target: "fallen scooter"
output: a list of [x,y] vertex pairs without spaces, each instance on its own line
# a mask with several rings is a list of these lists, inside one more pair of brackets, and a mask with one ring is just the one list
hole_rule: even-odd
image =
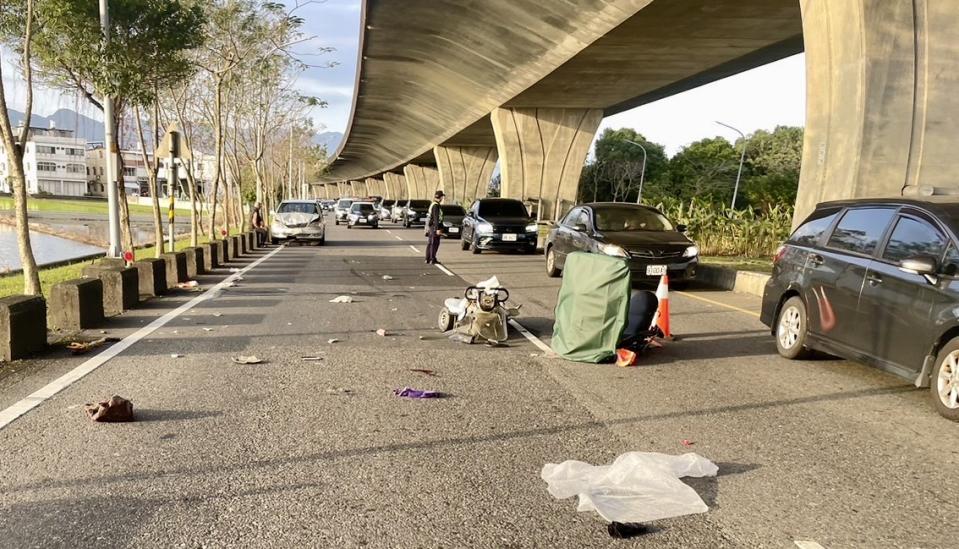
[[441,331],[451,332],[450,339],[472,344],[478,341],[496,345],[504,343],[508,338],[507,322],[519,314],[520,307],[505,307],[509,297],[508,290],[500,286],[497,278],[494,277],[475,286],[470,286],[465,290],[463,298],[451,298],[446,300],[438,318],[438,324]]

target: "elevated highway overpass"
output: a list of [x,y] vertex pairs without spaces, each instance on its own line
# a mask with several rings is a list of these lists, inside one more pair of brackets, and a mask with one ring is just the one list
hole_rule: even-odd
[[544,3],[536,0],[490,0],[473,5],[451,0],[407,0],[403,2],[366,0],[353,108],[347,132],[324,183],[336,185],[336,193],[425,198],[437,187],[464,203],[484,194],[496,161],[501,162],[502,194],[536,203],[539,217],[553,220],[575,201],[581,169],[601,118],[806,50],[807,57],[807,123],[797,216],[803,216],[818,201],[842,197],[947,193],[956,187],[942,167],[950,167],[951,122],[959,102],[953,93],[958,6],[943,1],[811,0],[582,0]]

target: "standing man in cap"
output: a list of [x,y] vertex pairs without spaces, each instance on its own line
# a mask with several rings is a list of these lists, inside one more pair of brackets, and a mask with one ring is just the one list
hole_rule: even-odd
[[436,256],[442,235],[443,224],[443,214],[441,204],[445,195],[442,190],[437,190],[434,196],[434,199],[428,211],[426,234],[428,241],[426,249],[426,264],[436,264],[438,260]]

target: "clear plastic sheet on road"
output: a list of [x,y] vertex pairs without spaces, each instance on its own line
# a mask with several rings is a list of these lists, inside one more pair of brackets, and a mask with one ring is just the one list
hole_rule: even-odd
[[552,347],[555,352],[568,360],[592,363],[605,362],[615,356],[617,346],[627,325],[630,295],[630,271],[624,259],[590,253],[574,252],[567,257],[564,267],[564,273],[555,311],[555,319]]
[[594,511],[610,522],[641,523],[708,511],[708,507],[693,489],[681,481],[681,477],[715,477],[719,469],[713,462],[695,453],[688,453],[676,456],[658,453],[628,452],[617,457],[611,465],[596,466],[584,462],[569,460],[559,464],[548,464],[543,467],[540,477],[547,482],[549,493],[558,499],[579,496],[578,512]]

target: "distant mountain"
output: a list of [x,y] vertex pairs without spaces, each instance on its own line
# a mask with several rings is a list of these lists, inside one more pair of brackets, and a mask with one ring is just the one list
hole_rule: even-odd
[[314,144],[326,147],[325,148],[328,156],[333,155],[337,150],[343,138],[343,133],[339,132],[324,132],[315,135],[313,139]]
[[[102,142],[104,129],[103,123],[69,109],[62,108],[47,116],[38,115],[34,113],[31,117],[31,125],[36,127],[49,128],[52,121],[56,128],[74,131],[76,136],[90,141]],[[13,109],[7,109],[11,122],[15,126],[24,119],[24,113]]]

